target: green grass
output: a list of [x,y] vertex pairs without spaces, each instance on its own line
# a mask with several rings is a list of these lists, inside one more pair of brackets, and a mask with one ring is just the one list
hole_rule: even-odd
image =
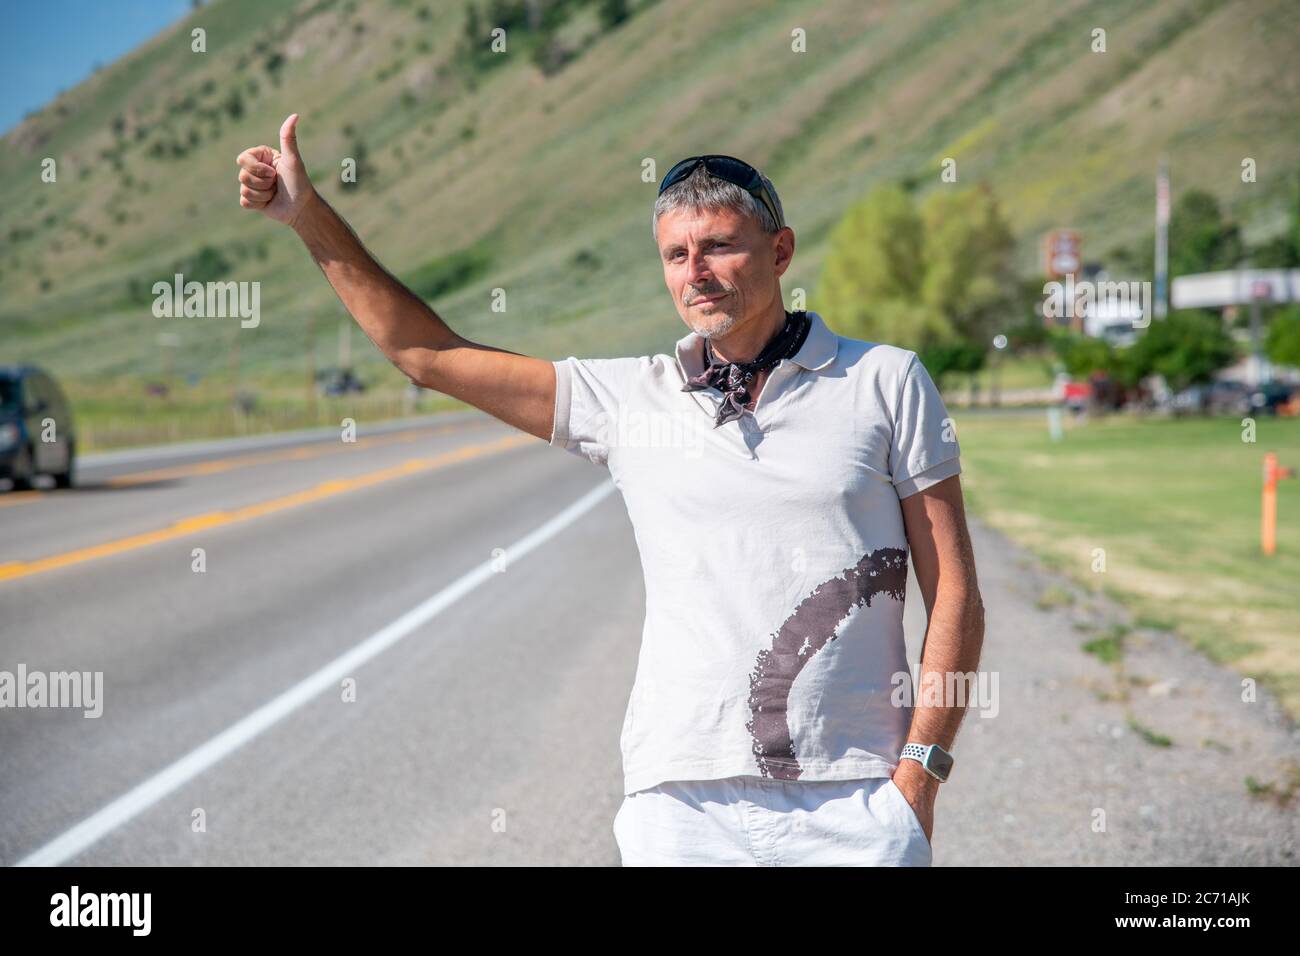
[[[991,363],[974,376],[979,385],[980,393],[986,396],[990,390],[996,377],[1002,390],[1021,389],[1038,389],[1049,388],[1053,382],[1052,366],[1054,358],[1045,354],[1011,355],[1000,359],[991,357]],[[959,376],[953,380],[955,385],[963,387],[969,384]]]
[[1070,590],[1056,585],[1052,585],[1044,589],[1039,595],[1036,601],[1036,605],[1039,609],[1048,610],[1073,604],[1075,599],[1074,593]]
[[238,389],[254,397],[250,411],[237,410],[233,402],[228,378],[213,378],[192,386],[183,381],[175,382],[166,397],[148,394],[146,381],[132,377],[121,378],[110,388],[83,388],[73,381],[68,387],[81,452],[246,435],[323,426],[338,426],[345,417],[366,425],[397,418],[470,408],[464,403],[425,389],[410,399],[402,386],[378,366],[359,370],[360,377],[370,386],[365,393],[331,397],[308,392],[305,373],[300,384],[265,375],[242,377]]
[[1300,765],[1289,760],[1284,770],[1284,779],[1280,781],[1260,781],[1252,776],[1246,776],[1245,783],[1247,792],[1252,798],[1269,800],[1282,807],[1289,807],[1300,789]]
[[465,286],[487,272],[491,260],[489,252],[480,245],[474,248],[456,251],[446,256],[437,257],[402,277],[403,282],[416,294],[426,300],[438,299]]
[[[969,414],[956,416],[964,466],[963,482],[971,509],[1042,556],[1046,563],[1092,591],[1114,597],[1132,608],[1136,625],[1176,630],[1206,654],[1273,689],[1293,716],[1300,707],[1300,479],[1279,484],[1277,554],[1266,558],[1260,550],[1260,502],[1262,462],[1265,451],[1277,451],[1282,463],[1300,467],[1300,419],[1259,418],[1256,443],[1243,443],[1240,421],[1232,418],[1170,420],[1117,417],[1067,424],[1063,442],[1051,442],[1044,413]],[[1092,651],[1105,659],[1113,649],[1103,636]]]
[[1082,645],[1084,651],[1095,656],[1104,663],[1117,664],[1122,661],[1123,651],[1123,633],[1115,628],[1111,631]]
[[1171,738],[1165,735],[1160,734],[1143,725],[1135,719],[1130,718],[1129,723],[1130,728],[1142,739],[1153,746],[1164,747],[1168,747],[1172,746],[1173,742]]

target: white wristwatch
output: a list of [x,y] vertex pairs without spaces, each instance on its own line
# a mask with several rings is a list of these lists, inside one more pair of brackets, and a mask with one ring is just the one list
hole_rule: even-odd
[[912,759],[918,761],[931,776],[942,782],[946,781],[949,777],[954,761],[952,755],[936,744],[927,745],[915,743],[907,743],[902,749],[899,759]]

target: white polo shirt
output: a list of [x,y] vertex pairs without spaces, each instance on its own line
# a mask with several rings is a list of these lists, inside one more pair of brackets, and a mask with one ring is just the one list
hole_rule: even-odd
[[552,443],[608,468],[625,501],[642,561],[647,607],[637,672],[621,735],[626,794],[669,781],[755,775],[790,780],[844,780],[892,775],[910,726],[912,697],[895,692],[908,673],[902,624],[908,548],[899,500],[960,471],[958,443],[937,388],[913,351],[837,336],[811,311],[812,326],[798,354],[773,368],[753,410],[715,429],[714,418],[723,396],[717,389],[681,392],[687,376],[703,371],[703,338],[692,331],[677,342],[675,355],[556,361],[557,389]]

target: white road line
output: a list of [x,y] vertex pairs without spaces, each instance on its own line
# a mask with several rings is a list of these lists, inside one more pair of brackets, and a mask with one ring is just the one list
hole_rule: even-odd
[[17,862],[16,866],[55,866],[64,863],[214,765],[286,717],[325,690],[336,687],[339,682],[494,576],[494,565],[513,563],[567,527],[615,490],[614,483],[605,481],[510,547],[500,558],[489,559],[416,607],[309,676],[48,843]]
[[[336,425],[261,435],[174,443],[83,454],[78,456],[78,466],[85,468],[120,464],[143,460],[162,462],[172,458],[216,452],[224,454],[313,443],[330,439],[337,442],[340,430]],[[357,430],[358,437],[370,437],[410,428],[461,424],[480,420],[491,421],[490,416],[475,412],[450,412],[399,419],[374,425],[360,425]]]

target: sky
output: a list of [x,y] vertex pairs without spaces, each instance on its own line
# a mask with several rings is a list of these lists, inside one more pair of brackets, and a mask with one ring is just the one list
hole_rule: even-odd
[[0,0],[0,133],[7,132],[29,112],[50,102],[60,91],[70,89],[91,75],[96,64],[107,66],[191,11],[191,0]]

